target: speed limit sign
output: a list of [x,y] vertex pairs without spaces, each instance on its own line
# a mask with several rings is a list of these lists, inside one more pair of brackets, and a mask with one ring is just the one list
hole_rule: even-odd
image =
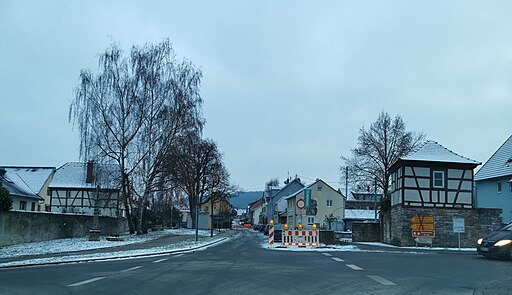
[[296,204],[297,208],[302,209],[304,209],[306,205],[305,200],[301,199],[300,199],[298,200],[297,200]]

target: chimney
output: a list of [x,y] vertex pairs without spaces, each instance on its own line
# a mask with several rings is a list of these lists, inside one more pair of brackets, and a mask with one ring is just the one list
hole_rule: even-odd
[[94,179],[93,172],[93,166],[94,162],[93,160],[89,160],[87,163],[86,179],[86,183],[92,183]]

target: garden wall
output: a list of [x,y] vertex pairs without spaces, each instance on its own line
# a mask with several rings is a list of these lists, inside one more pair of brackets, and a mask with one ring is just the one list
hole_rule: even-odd
[[[20,243],[50,240],[62,238],[83,237],[87,235],[89,230],[92,229],[93,220],[93,216],[66,214],[58,214],[43,212],[23,212],[12,211],[4,213],[0,213],[0,247]],[[121,230],[118,230],[118,222],[117,218],[99,216],[99,228],[102,235],[107,235],[118,232],[123,232],[127,230],[127,226],[126,219],[122,219],[119,226]]]

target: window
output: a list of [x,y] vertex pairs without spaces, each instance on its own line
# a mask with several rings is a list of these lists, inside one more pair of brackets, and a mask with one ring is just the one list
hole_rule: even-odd
[[33,202],[31,204],[31,211],[36,211],[36,208],[35,210],[36,206],[36,204],[37,203]]
[[501,182],[497,182],[497,193],[502,193],[502,183]]
[[322,186],[318,186],[317,188],[317,192],[322,192]]
[[308,225],[311,225],[315,223],[314,221],[314,217],[312,216],[308,216],[307,219]]
[[26,210],[26,208],[27,202],[25,201],[20,201],[19,208],[19,210]]
[[332,207],[333,205],[333,201],[331,200],[327,200],[327,207]]
[[433,171],[433,187],[436,188],[444,188],[444,171]]

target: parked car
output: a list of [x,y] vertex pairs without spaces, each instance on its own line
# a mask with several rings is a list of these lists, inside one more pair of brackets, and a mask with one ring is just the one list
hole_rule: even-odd
[[486,257],[501,258],[505,258],[512,259],[512,222],[506,226],[502,228],[497,231],[493,232],[482,238],[477,241],[477,252],[482,255]]
[[263,234],[265,235],[269,235],[269,231],[270,225],[265,225],[264,227]]

